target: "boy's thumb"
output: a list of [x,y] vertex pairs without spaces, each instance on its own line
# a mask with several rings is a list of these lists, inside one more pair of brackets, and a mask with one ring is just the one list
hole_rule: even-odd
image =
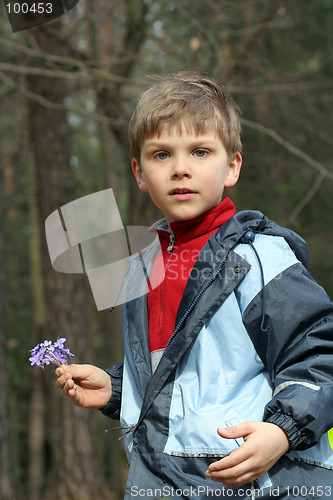
[[78,377],[81,375],[82,370],[81,365],[75,364],[69,364],[71,365],[67,365],[67,369],[71,374],[73,378]]
[[231,427],[223,428],[218,428],[217,431],[220,436],[227,439],[234,439],[239,437],[243,437],[245,433],[244,434],[243,424],[242,424]]

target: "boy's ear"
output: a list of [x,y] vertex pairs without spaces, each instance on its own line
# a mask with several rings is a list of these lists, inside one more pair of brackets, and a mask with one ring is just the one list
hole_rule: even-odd
[[139,189],[144,192],[148,192],[148,188],[146,183],[142,169],[139,163],[134,157],[131,162],[133,172],[137,182]]
[[228,169],[225,180],[225,187],[230,187],[234,186],[237,182],[239,177],[242,163],[242,158],[241,153],[237,151],[237,152],[233,153],[232,157],[228,166]]

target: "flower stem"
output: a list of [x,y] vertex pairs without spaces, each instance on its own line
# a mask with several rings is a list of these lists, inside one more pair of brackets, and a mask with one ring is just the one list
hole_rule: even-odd
[[61,365],[61,364],[57,358],[52,351],[51,351],[47,349],[45,353],[49,355],[49,357],[45,357],[43,360],[43,362],[47,360],[50,360],[52,364],[56,364],[55,365],[60,367]]

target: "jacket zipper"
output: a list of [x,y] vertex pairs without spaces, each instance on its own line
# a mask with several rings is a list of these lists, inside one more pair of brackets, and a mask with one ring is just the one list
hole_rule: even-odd
[[187,318],[202,296],[216,278],[225,264],[229,254],[228,250],[226,254],[217,267],[215,271],[211,277],[201,289],[195,297],[190,305],[183,315],[175,329],[168,342],[165,349],[166,349],[175,336],[179,331]]
[[[125,356],[126,356],[128,362],[128,366],[132,375],[134,383],[139,395],[142,400],[144,399],[144,396],[139,385],[135,371],[134,367],[133,367],[130,353],[129,348],[129,347],[126,336],[124,330],[123,333],[123,340]],[[170,255],[170,257],[168,260],[164,269],[165,273],[168,266],[171,259],[171,255],[174,249],[176,240],[174,234],[170,232],[170,241],[167,250]],[[160,320],[158,321],[161,321],[161,317]],[[126,280],[126,275],[125,278]]]
[[170,233],[170,239],[168,249],[167,247],[167,252],[170,254],[172,254],[173,251],[175,246],[175,235],[172,233]]
[[[164,274],[162,283],[160,285],[160,289],[159,293],[160,299],[160,306],[162,303],[163,287],[163,283],[165,279],[168,268],[172,258],[172,254],[175,247],[176,239],[175,240],[175,235],[172,233],[170,233],[170,241],[167,250],[170,256],[165,264],[164,269]],[[158,331],[160,331],[162,326],[162,320],[163,312],[161,307],[160,311],[158,323]]]

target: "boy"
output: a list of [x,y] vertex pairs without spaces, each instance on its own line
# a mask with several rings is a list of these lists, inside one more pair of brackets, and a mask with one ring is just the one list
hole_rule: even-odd
[[[165,217],[153,226],[160,242],[146,249],[143,259],[135,259],[124,281],[127,297],[124,307],[124,338],[125,360],[106,372],[92,365],[72,365],[57,369],[57,385],[78,406],[101,409],[108,416],[121,419],[127,455],[131,463],[125,498],[157,498],[175,496],[186,498],[232,497],[237,499],[256,498],[305,498],[330,497],[333,483],[333,454],[327,432],[333,424],[333,306],[325,292],[307,273],[308,260],[305,242],[292,231],[279,227],[259,212],[247,211],[237,213],[229,197],[222,199],[223,190],[236,184],[242,163],[239,116],[237,105],[219,84],[199,75],[183,72],[158,82],[143,94],[131,119],[129,130],[133,171],[140,189],[148,193]],[[131,300],[131,289],[140,297]],[[148,283],[142,278],[149,275]]]

